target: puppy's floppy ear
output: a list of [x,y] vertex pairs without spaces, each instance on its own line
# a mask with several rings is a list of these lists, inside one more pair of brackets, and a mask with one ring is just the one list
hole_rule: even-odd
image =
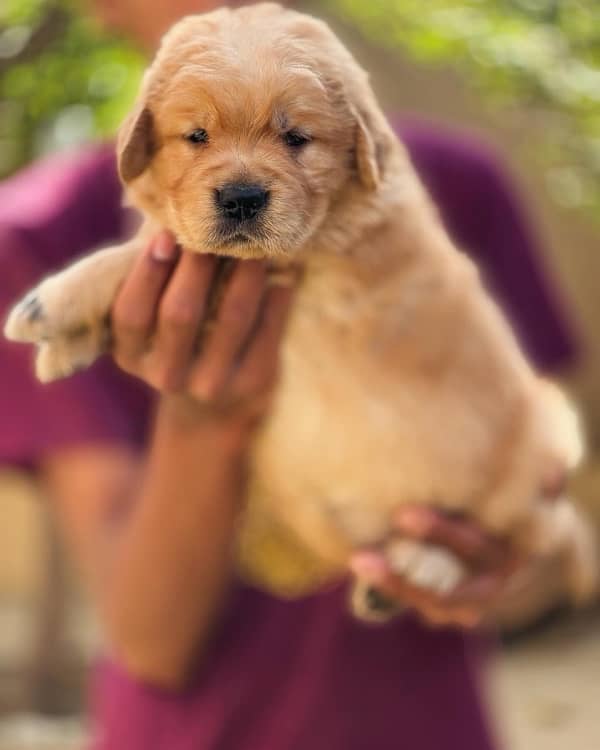
[[355,165],[360,181],[367,190],[373,191],[377,189],[383,176],[384,168],[384,156],[387,151],[387,136],[382,125],[385,120],[369,87],[367,74],[359,70],[351,85],[347,86],[340,76],[333,74],[321,76],[320,79],[327,91],[332,104],[349,115],[354,127],[354,140],[353,145]]
[[378,150],[372,128],[370,125],[368,113],[359,111],[356,107],[352,106],[351,109],[355,122],[355,145],[356,165],[360,179],[364,186],[369,190],[376,190],[380,184],[381,176],[381,169],[378,157]]
[[142,104],[136,108],[123,124],[119,132],[117,145],[119,174],[124,183],[128,183],[143,173],[148,166],[156,150],[156,140],[152,113],[146,105]]

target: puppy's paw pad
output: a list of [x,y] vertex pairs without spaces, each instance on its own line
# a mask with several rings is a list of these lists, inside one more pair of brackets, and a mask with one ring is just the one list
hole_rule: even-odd
[[463,581],[467,574],[466,567],[454,554],[445,548],[412,540],[401,539],[390,542],[386,548],[386,557],[390,566],[395,573],[402,576],[413,585],[441,595],[448,594],[453,590]]
[[4,332],[7,338],[11,340],[25,342],[35,342],[41,339],[41,330],[45,317],[45,313],[43,304],[36,290],[27,295],[24,299],[13,308],[6,322]]
[[36,293],[33,293],[26,296],[22,304],[22,313],[28,322],[37,322],[43,318],[43,307],[41,302]]

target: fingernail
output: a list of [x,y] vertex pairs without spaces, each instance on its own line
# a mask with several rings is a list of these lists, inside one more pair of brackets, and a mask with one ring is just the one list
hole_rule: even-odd
[[356,576],[367,580],[373,583],[378,583],[382,581],[386,578],[388,571],[386,563],[379,555],[372,553],[360,553],[352,557],[350,561],[350,569]]
[[419,536],[425,536],[431,529],[431,520],[429,516],[429,512],[424,508],[407,507],[399,509],[394,517],[396,527],[412,535]]
[[155,237],[152,247],[152,257],[159,262],[169,262],[175,259],[178,253],[178,249],[173,237],[168,232],[164,232]]

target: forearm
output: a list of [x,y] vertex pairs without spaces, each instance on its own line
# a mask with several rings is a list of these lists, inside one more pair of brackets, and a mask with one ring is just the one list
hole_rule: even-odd
[[85,482],[72,487],[73,471],[58,471],[59,477],[50,477],[69,539],[91,586],[112,651],[135,675],[166,685],[180,685],[205,650],[224,601],[232,575],[233,532],[244,496],[246,450],[254,422],[265,414],[277,372],[278,354],[293,289],[269,284],[266,264],[256,261],[235,264],[215,316],[214,325],[197,352],[198,335],[210,305],[210,292],[217,271],[214,256],[179,251],[173,238],[161,232],[137,258],[111,309],[112,354],[117,364],[161,393],[179,390],[185,397],[163,396],[149,454],[141,465],[134,459],[122,481],[108,491],[103,476],[90,471]]
[[117,656],[136,674],[165,684],[176,684],[183,681],[192,663],[200,657],[224,602],[232,572],[232,542],[234,527],[244,495],[246,437],[228,425],[194,417],[186,409],[180,410],[175,399],[165,398],[159,408],[153,441],[131,514],[118,536],[100,594],[100,606],[110,644]]

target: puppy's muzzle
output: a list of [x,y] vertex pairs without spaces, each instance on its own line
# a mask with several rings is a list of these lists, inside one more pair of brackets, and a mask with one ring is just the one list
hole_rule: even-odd
[[216,191],[216,203],[221,214],[230,224],[239,224],[256,218],[267,205],[269,200],[269,191],[257,185],[241,185],[237,184],[228,186]]

